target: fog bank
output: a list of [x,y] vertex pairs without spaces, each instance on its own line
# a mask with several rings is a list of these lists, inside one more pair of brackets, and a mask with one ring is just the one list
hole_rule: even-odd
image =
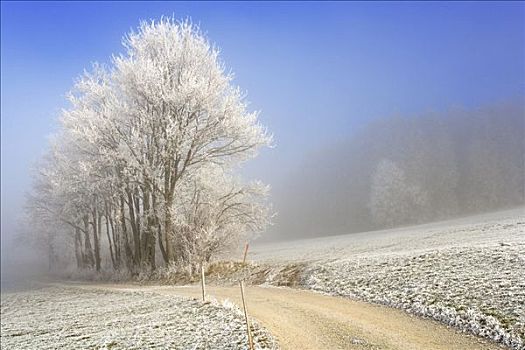
[[407,117],[399,116],[376,120],[345,141],[334,143],[309,155],[300,167],[294,170],[283,186],[286,190],[275,194],[278,212],[272,231],[267,238],[276,239],[288,239],[339,234],[415,224],[518,206],[525,204],[525,154],[525,113],[522,101],[514,101],[470,110],[454,109],[446,113]]

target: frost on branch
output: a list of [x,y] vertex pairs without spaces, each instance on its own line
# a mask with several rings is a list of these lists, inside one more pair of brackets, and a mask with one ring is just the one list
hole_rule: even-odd
[[100,269],[105,262],[116,270],[124,268],[134,273],[145,267],[154,270],[158,263],[182,265],[192,268],[227,248],[241,237],[263,231],[271,213],[265,201],[267,187],[256,182],[248,183],[236,177],[235,171],[242,162],[254,157],[260,148],[271,144],[271,137],[258,120],[258,113],[248,110],[245,98],[220,60],[218,51],[191,22],[163,19],[159,22],[143,22],[138,29],[124,38],[125,53],[114,57],[108,68],[98,65],[80,77],[69,95],[70,107],[61,114],[60,127],[47,157],[35,176],[33,191],[28,202],[28,210],[34,224],[52,224],[56,232],[64,232],[59,239],[74,255],[78,267]]

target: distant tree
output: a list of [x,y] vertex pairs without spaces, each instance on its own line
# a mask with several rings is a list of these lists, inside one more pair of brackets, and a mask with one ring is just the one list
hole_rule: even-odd
[[369,206],[372,215],[378,224],[391,227],[392,226],[414,222],[418,222],[418,215],[425,210],[428,203],[428,196],[421,188],[414,184],[410,184],[407,179],[403,170],[396,165],[393,161],[387,160],[382,160],[379,163],[372,177]]
[[[297,232],[302,235],[316,235],[329,232],[334,234],[369,230],[387,226],[425,222],[525,204],[525,112],[523,103],[510,102],[469,110],[458,110],[408,117],[391,117],[374,121],[348,139],[332,144],[305,157],[306,161],[291,175],[283,189],[279,220],[279,227],[285,232]],[[373,181],[377,176],[379,163],[385,159],[391,160],[403,175],[403,183],[414,187],[407,193],[420,192],[426,199],[423,204],[412,204],[409,221],[406,216],[385,221],[372,212],[372,198],[380,204],[378,190]],[[398,191],[399,198],[391,201],[403,212],[405,191]]]

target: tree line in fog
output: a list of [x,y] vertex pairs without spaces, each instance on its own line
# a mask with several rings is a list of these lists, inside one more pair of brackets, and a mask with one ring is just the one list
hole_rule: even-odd
[[414,224],[518,206],[525,204],[525,112],[522,102],[509,102],[471,110],[458,110],[413,117],[394,117],[373,122],[346,141],[337,143],[312,155],[290,179],[287,185],[288,190],[282,202],[276,224],[280,231],[302,236],[311,236],[362,231]]

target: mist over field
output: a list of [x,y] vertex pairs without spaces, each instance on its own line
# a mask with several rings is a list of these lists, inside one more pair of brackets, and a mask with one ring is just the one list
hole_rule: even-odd
[[314,350],[324,349],[525,350],[525,2],[11,2],[1,1],[1,316],[0,347],[8,349],[124,349],[128,348]]
[[[471,109],[451,109],[446,112],[407,117],[397,116],[381,118],[362,127],[345,140],[328,143],[317,150],[304,155],[299,165],[291,169],[276,186],[280,190],[271,194],[276,212],[272,226],[258,240],[264,242],[326,236],[404,226],[517,207],[525,205],[525,107],[520,98],[509,101]],[[3,255],[4,263],[4,279],[12,278],[14,268],[16,275],[30,277],[45,273],[48,269],[47,257],[39,256],[37,247],[32,248],[24,237],[24,230],[31,230],[22,223],[18,228],[18,235],[15,242],[8,245],[12,251]]]
[[282,190],[274,195],[279,202],[279,213],[271,237],[285,239],[331,235],[410,225],[525,205],[525,110],[523,99],[471,109],[456,108],[443,112],[406,117],[400,116],[379,119],[365,126],[346,139],[326,145],[304,156],[302,164],[292,170]]
[[[525,202],[525,108],[521,98],[472,109],[457,108],[441,113],[430,113],[409,117],[395,116],[378,119],[360,128],[345,140],[340,140],[325,144],[315,151],[305,154],[298,166],[291,168],[275,186],[279,190],[272,193],[272,200],[276,214],[273,219],[273,225],[259,238],[259,242],[267,242],[336,235],[412,225],[524,206]],[[12,251],[4,255],[4,278],[13,277],[12,269],[16,270],[16,274],[28,278],[46,273],[49,261],[26,238],[29,227],[22,222],[18,226],[15,240],[7,244]]]

